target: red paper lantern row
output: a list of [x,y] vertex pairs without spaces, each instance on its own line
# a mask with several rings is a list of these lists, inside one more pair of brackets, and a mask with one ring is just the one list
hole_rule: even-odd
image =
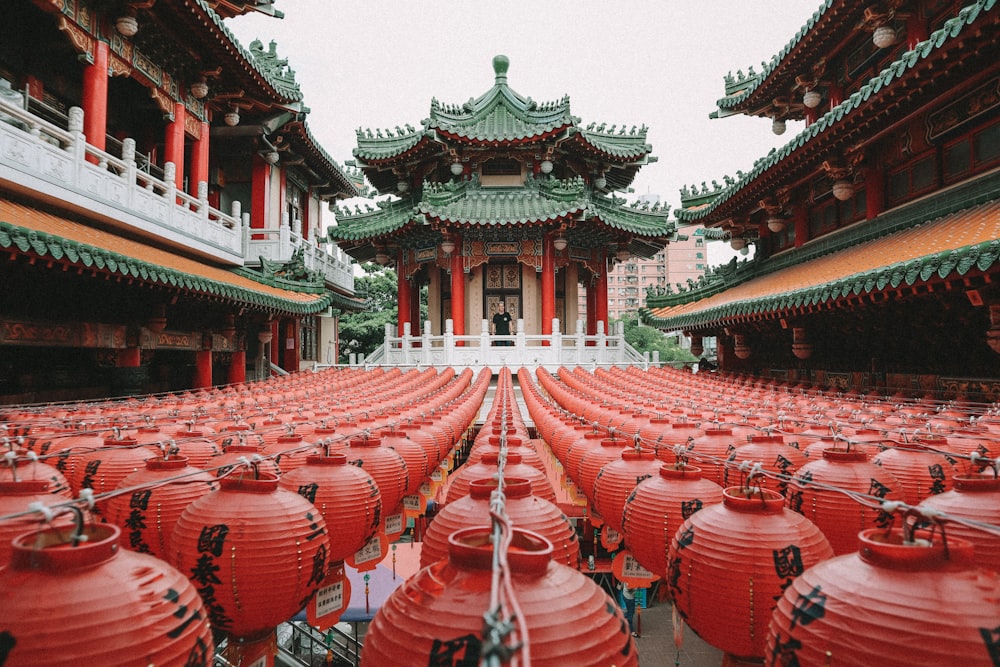
[[45,666],[50,667],[77,667],[82,664],[118,665],[211,666],[214,649],[208,611],[194,588],[182,573],[158,558],[119,549],[120,528],[110,524],[87,526],[82,533],[86,540],[73,545],[77,526],[55,528],[23,535],[14,541],[11,564],[0,572],[0,634],[4,667]]
[[[954,478],[954,488],[949,491],[926,498],[918,505],[918,509],[926,509],[944,512],[953,517],[986,523],[995,526],[1000,525],[1000,479],[994,477],[959,475]],[[966,540],[972,544],[975,550],[975,560],[979,566],[1000,573],[1000,536],[995,532],[972,527],[958,522],[947,522],[948,537],[955,536]]]
[[1000,576],[974,567],[972,544],[948,535],[947,541],[907,540],[902,532],[868,529],[859,535],[860,551],[822,562],[806,569],[784,592],[772,616],[768,633],[766,665],[878,665],[882,667],[911,667],[915,665],[996,665],[1000,649],[997,626],[1000,613]]
[[276,625],[302,609],[318,588],[328,571],[329,540],[325,521],[317,508],[302,496],[279,487],[277,477],[261,473],[259,479],[235,475],[220,480],[221,488],[193,502],[179,518],[172,539],[172,562],[192,581],[205,602],[213,627],[236,637],[251,639],[272,631]]
[[723,502],[698,511],[684,522],[671,542],[668,558],[667,582],[676,607],[694,631],[708,643],[734,657],[760,659],[765,655],[768,622],[777,600],[790,582],[807,568],[834,555],[829,543],[816,526],[804,517],[784,508],[784,497],[769,488],[725,488]]
[[[369,627],[360,660],[363,666],[425,667],[447,658],[453,664],[479,665],[485,640],[483,633],[483,613],[489,610],[493,559],[489,528],[456,531],[449,539],[449,557],[420,570],[387,599]],[[537,667],[572,665],[576,667],[638,666],[638,654],[620,609],[597,584],[577,570],[552,562],[552,545],[535,533],[515,529],[508,558],[512,592],[516,599],[528,634],[511,638],[530,645],[531,664]]]
[[605,519],[605,531],[609,525],[619,533],[623,532],[624,509],[626,502],[640,482],[658,475],[663,463],[656,459],[653,452],[630,450],[620,451],[619,457],[603,466],[595,479],[593,497],[593,509]]
[[406,494],[409,480],[406,461],[396,450],[383,446],[380,437],[358,437],[350,439],[350,444],[347,451],[348,463],[360,466],[373,477],[381,492],[383,508],[386,512],[394,510]]
[[947,442],[943,439],[930,439],[917,443],[909,443],[887,449],[876,455],[872,461],[890,472],[898,481],[906,504],[915,505],[929,496],[945,492],[952,487],[952,480],[956,473],[955,468],[944,455],[930,450],[930,446],[946,450]]

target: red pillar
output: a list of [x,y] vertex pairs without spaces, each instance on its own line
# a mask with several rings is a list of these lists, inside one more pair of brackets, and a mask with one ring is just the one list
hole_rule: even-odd
[[[250,224],[251,228],[264,228],[268,217],[268,211],[270,204],[270,188],[271,166],[259,155],[255,152],[252,159],[252,171],[251,212]],[[264,238],[261,234],[251,238]]]
[[804,111],[805,126],[808,127],[817,121],[819,114],[818,108],[810,108],[806,107]]
[[197,197],[199,183],[203,182],[207,184],[209,175],[209,166],[210,126],[208,122],[200,122],[200,135],[195,141],[192,148],[188,194]]
[[799,247],[806,243],[809,239],[808,210],[805,205],[796,205],[793,210],[793,221],[795,232],[795,247]]
[[907,49],[912,51],[917,44],[928,39],[928,31],[927,24],[920,15],[920,12],[914,11],[909,16],[906,23]]
[[455,335],[465,335],[465,284],[464,263],[461,251],[463,240],[459,237],[454,237],[456,248],[451,257],[451,316]]
[[290,318],[284,321],[284,335],[281,340],[281,344],[283,348],[282,363],[282,367],[286,370],[290,372],[298,371],[300,354],[299,319]]
[[118,351],[117,366],[120,367],[139,367],[141,363],[141,351],[139,347],[129,347]]
[[413,282],[411,285],[410,308],[410,315],[409,320],[411,324],[411,333],[415,336],[420,336],[422,325],[420,307],[420,291],[421,287],[420,283]]
[[410,321],[411,313],[411,293],[410,284],[406,277],[406,269],[404,264],[405,250],[400,249],[398,254],[397,265],[397,335],[401,337],[404,333],[404,323]]
[[212,387],[213,378],[212,377],[212,350],[203,350],[195,353],[195,372],[193,380],[193,389]]
[[[553,240],[551,235],[545,235],[543,242],[542,266],[541,279],[541,301],[542,323],[541,331],[544,336],[553,334],[552,325],[552,320],[555,316],[555,262]],[[544,344],[548,344],[547,340]]]
[[243,349],[232,352],[232,360],[228,370],[227,384],[237,384],[245,382],[246,360],[246,353]]
[[[281,352],[284,346],[284,341],[281,335],[281,320],[273,319],[270,324],[272,335],[270,346],[270,352],[268,356],[270,362],[281,366],[283,359]],[[270,368],[266,368],[265,373],[269,376],[271,372]]]
[[164,154],[164,161],[174,163],[176,168],[175,173],[175,185],[178,190],[183,191],[184,173],[185,164],[184,159],[185,120],[186,110],[182,102],[177,102],[174,106],[174,120],[167,125],[166,132]]
[[843,102],[843,90],[837,83],[833,83],[828,88],[827,94],[828,96],[829,110],[831,110]]
[[885,209],[885,179],[882,170],[873,167],[865,169],[864,176],[866,207],[866,219],[870,220],[878,216]]
[[[106,148],[107,117],[108,111],[108,61],[109,57],[108,44],[97,40],[94,47],[94,63],[84,69],[83,80],[82,103],[84,114],[84,133],[89,144],[101,150]],[[88,157],[89,161],[96,162],[96,159]]]
[[595,295],[596,302],[595,306],[597,320],[605,322],[605,333],[608,333],[608,273],[606,253],[601,249],[601,265],[604,269],[597,282],[596,297]]

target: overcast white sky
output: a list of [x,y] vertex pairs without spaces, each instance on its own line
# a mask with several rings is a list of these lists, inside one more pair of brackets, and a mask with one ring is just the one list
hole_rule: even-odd
[[[281,0],[275,4],[286,14],[284,20],[255,15],[227,20],[227,24],[245,47],[254,39],[276,40],[278,56],[288,60],[311,111],[307,120],[315,137],[338,163],[352,158],[357,128],[392,128],[427,119],[432,96],[444,103],[462,103],[487,91],[493,84],[492,57],[501,53],[511,58],[507,82],[516,91],[541,103],[570,96],[572,113],[586,126],[590,122],[649,126],[648,138],[659,161],[642,168],[634,183],[635,195],[653,193],[677,209],[680,188],[748,170],[773,147],[789,142],[803,127],[791,122],[784,136],[773,135],[768,119],[737,117],[709,120],[717,99],[724,95],[724,75],[753,65],[757,71],[790,41],[820,4],[820,0],[666,0],[599,2],[588,0],[507,0],[452,2],[401,0]],[[712,244],[711,263],[729,258],[718,244]]]

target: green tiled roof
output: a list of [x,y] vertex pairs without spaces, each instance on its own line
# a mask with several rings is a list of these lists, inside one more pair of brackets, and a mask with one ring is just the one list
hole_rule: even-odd
[[338,226],[329,228],[330,239],[353,241],[377,238],[397,231],[413,221],[436,220],[456,225],[500,226],[552,222],[566,218],[595,217],[608,227],[634,235],[657,238],[674,233],[674,227],[668,219],[669,207],[635,205],[627,207],[622,200],[592,195],[582,179],[529,178],[524,187],[498,188],[480,187],[477,181],[449,182],[441,184],[424,182],[421,201],[414,203],[412,199],[378,202],[378,208],[363,211],[357,206],[353,212],[345,208],[337,209]]
[[699,221],[711,215],[720,205],[768,170],[814,139],[842,121],[875,94],[914,67],[951,40],[958,39],[965,26],[972,24],[983,14],[996,8],[996,0],[980,0],[959,10],[957,16],[945,22],[943,26],[931,34],[928,39],[916,45],[913,49],[902,54],[900,58],[889,65],[862,87],[801,132],[788,143],[756,162],[752,170],[720,193],[709,205],[693,210],[677,210],[677,220],[688,222]]
[[353,151],[353,156],[366,161],[373,161],[389,159],[407,152],[414,148],[427,136],[423,130],[416,130],[407,124],[407,130],[398,129],[395,134],[387,130],[385,136],[380,129],[374,133],[370,130],[357,129],[357,140],[358,146]]
[[233,301],[294,314],[313,314],[325,310],[333,301],[333,294],[315,286],[304,287],[293,283],[282,285],[272,284],[268,286],[302,292],[322,292],[317,298],[307,301],[296,301],[246,287],[158,265],[112,251],[43,232],[0,221],[0,247],[5,248],[15,247],[22,252],[33,252],[42,257],[49,256],[56,260],[66,260],[70,263],[162,285],[219,296]]
[[594,129],[594,123],[587,128],[575,130],[580,141],[584,142],[593,149],[613,158],[630,159],[635,159],[647,154],[652,150],[652,146],[646,143],[646,126],[639,128],[634,126],[626,133],[627,128],[624,124],[619,131],[615,132],[616,126],[611,126],[610,130],[604,131],[605,125],[603,124]]

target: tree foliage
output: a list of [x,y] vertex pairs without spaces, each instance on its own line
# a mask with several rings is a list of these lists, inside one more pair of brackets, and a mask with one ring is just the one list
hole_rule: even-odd
[[[397,273],[391,268],[372,263],[365,263],[362,267],[364,274],[355,279],[355,290],[359,297],[363,295],[367,298],[367,304],[364,310],[341,315],[339,323],[339,363],[347,363],[350,353],[363,354],[366,358],[382,345],[385,339],[385,324],[391,324],[394,332],[398,325],[397,303],[398,299],[397,280]],[[427,317],[427,291],[424,287],[420,292],[421,308],[421,321]],[[412,329],[415,335],[418,331],[419,327],[415,322]]]
[[[658,351],[660,362],[673,361],[693,362],[698,360],[688,350],[681,347],[669,339],[658,329],[644,325],[637,324],[636,319],[625,319],[625,340],[640,353]],[[610,331],[616,331],[618,321],[612,320]]]

